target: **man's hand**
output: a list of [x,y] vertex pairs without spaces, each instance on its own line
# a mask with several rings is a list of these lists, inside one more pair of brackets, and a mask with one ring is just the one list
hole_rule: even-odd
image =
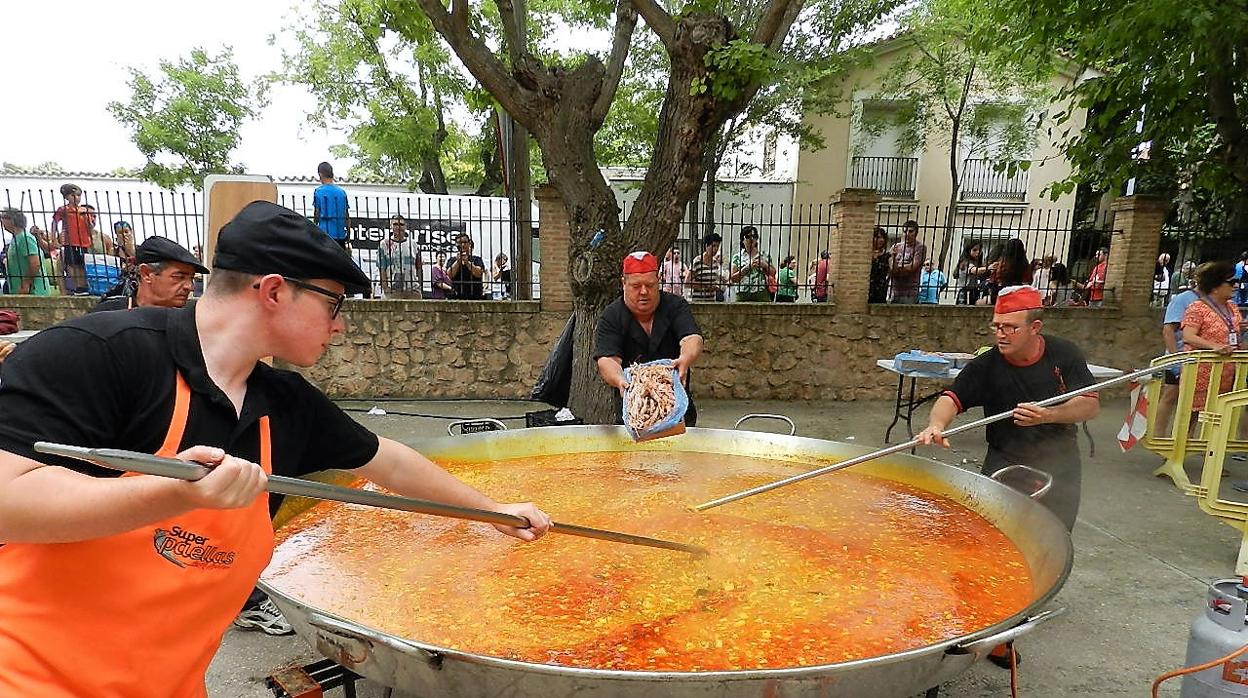
[[222,449],[208,446],[194,446],[178,454],[176,458],[210,467],[212,471],[200,480],[183,482],[188,500],[195,508],[220,509],[234,509],[248,506],[266,489],[267,476],[259,465],[246,460],[227,455]]
[[930,425],[914,437],[921,445],[930,445],[935,444],[949,449],[950,444],[943,435],[943,430],[935,425]]
[[679,379],[682,383],[686,383],[689,362],[690,361],[683,357],[679,357],[673,360],[673,365],[677,370]]
[[0,339],[0,364],[16,349],[16,343]]
[[504,504],[497,507],[498,512],[524,517],[531,523],[529,528],[517,528],[498,524],[494,525],[496,529],[503,533],[525,541],[534,541],[546,534],[549,530],[551,525],[550,517],[531,503]]
[[1032,403],[1020,403],[1013,411],[1013,420],[1016,425],[1024,427],[1036,426],[1054,422],[1051,409],[1046,407],[1040,407]]

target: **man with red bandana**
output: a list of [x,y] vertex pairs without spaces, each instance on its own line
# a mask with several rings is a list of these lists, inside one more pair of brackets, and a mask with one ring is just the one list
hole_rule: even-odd
[[[702,352],[703,337],[686,301],[680,296],[661,291],[658,259],[648,251],[636,251],[623,259],[621,280],[624,294],[607,307],[598,323],[593,357],[603,381],[618,390],[621,396],[626,386],[624,367],[660,359],[672,359],[685,386],[689,387],[690,369]],[[696,426],[697,411],[691,397],[685,417],[687,426]]]
[[[1083,394],[1056,406],[1038,407],[1036,402],[1095,383],[1081,350],[1071,342],[1051,335],[1042,335],[1042,295],[1033,286],[1014,286],[1000,289],[991,325],[997,344],[973,360],[956,378],[952,387],[937,400],[931,412],[928,426],[916,438],[922,443],[949,446],[942,433],[959,413],[981,405],[986,416],[1013,410],[1013,419],[996,422],[986,427],[988,447],[981,472],[989,476],[1008,465],[1022,464],[1047,472],[1054,478],[1051,488],[1041,500],[1071,530],[1077,517],[1081,492],[1081,465],[1076,439],[1076,424],[1098,416],[1099,399],[1096,393]],[[1011,642],[994,648],[987,658],[996,665],[1007,669],[1019,660]]]
[[1068,529],[1073,529],[1080,501],[1081,464],[1076,441],[1076,424],[1097,417],[1100,402],[1095,392],[1079,396],[1059,405],[1041,408],[1033,403],[1095,383],[1081,350],[1071,342],[1051,335],[1042,335],[1042,299],[1039,291],[1032,286],[1014,286],[1000,290],[992,321],[997,345],[969,363],[955,379],[953,386],[938,399],[931,412],[928,427],[917,436],[921,443],[949,446],[942,434],[957,414],[982,405],[986,416],[1013,410],[1014,419],[997,422],[986,427],[988,449],[981,472],[989,476],[1007,465],[1022,464],[1042,470],[1053,476],[1053,486],[1041,501],[1064,522]]

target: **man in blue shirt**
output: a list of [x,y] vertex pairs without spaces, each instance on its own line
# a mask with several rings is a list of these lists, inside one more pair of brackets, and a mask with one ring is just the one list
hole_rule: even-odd
[[331,163],[321,162],[318,166],[318,175],[321,185],[316,188],[313,194],[314,219],[318,227],[322,230],[340,246],[346,249],[349,224],[348,214],[349,210],[347,196],[344,190],[335,183],[334,174]]
[[[1174,353],[1183,350],[1182,331],[1181,325],[1183,317],[1188,307],[1200,297],[1194,289],[1187,289],[1172,296],[1164,315],[1162,331],[1162,339],[1167,353]],[[1158,429],[1165,430],[1171,429],[1170,422],[1178,397],[1180,366],[1167,369],[1164,375],[1164,384],[1161,391],[1157,407],[1157,416],[1155,423]]]

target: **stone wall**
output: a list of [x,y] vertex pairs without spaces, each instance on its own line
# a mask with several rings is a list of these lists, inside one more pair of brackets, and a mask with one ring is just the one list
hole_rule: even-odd
[[[876,367],[875,361],[909,349],[970,351],[993,342],[987,328],[992,312],[986,307],[922,306],[870,306],[865,313],[840,313],[835,304],[728,304],[694,304],[694,312],[706,335],[706,352],[694,371],[694,395],[701,398],[839,400],[891,398],[896,385],[895,376]],[[527,398],[552,345],[565,324],[568,313],[541,310],[538,302],[355,301],[346,303],[347,334],[336,338],[326,356],[305,374],[334,397]],[[1047,311],[1044,331],[1075,341],[1094,363],[1122,368],[1141,367],[1160,350],[1160,311],[1124,319],[1116,309],[1068,308]],[[37,329],[86,312],[94,299],[7,297],[3,306],[21,311],[25,328]]]

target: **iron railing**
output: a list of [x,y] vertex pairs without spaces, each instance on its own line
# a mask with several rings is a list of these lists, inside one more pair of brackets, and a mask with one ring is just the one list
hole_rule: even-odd
[[[664,289],[695,301],[728,301],[775,302],[777,298],[794,298],[794,302],[826,302],[833,294],[827,274],[836,224],[832,221],[832,206],[824,204],[771,204],[753,205],[725,204],[716,207],[711,217],[701,208],[696,220],[685,219],[669,258],[665,251],[655,251],[660,257]],[[772,279],[760,278],[759,273],[734,274],[733,261],[743,266],[752,257],[743,250],[742,233],[750,225],[759,233],[758,251],[776,272]],[[713,231],[723,238],[719,252],[709,264],[697,260],[704,252],[703,239]],[[714,287],[695,285],[691,276],[696,263],[698,268],[713,267]],[[796,263],[790,275],[796,284],[785,284],[781,290],[781,264],[791,256]],[[633,212],[630,206],[624,206],[621,213],[623,224]]]
[[[1051,209],[1020,210],[963,205],[956,208],[954,217],[948,216],[948,208],[935,206],[882,208],[877,215],[877,225],[885,230],[887,251],[900,241],[905,221],[912,220],[918,224],[918,241],[925,245],[927,258],[934,261],[927,286],[920,289],[919,302],[947,304],[984,304],[992,302],[999,287],[1020,283],[1031,283],[1040,287],[1051,305],[1087,305],[1093,288],[1085,287],[1094,270],[1096,249],[1110,246],[1114,232],[1112,217],[1088,221],[1076,219],[1071,210]],[[1006,251],[1020,244],[1026,264],[1012,272],[998,261]],[[1112,300],[1116,289],[1105,287],[1102,298]],[[979,254],[976,258],[971,250],[977,247]],[[876,296],[872,302],[884,302]]]
[[1027,196],[1028,180],[1027,171],[1018,168],[1013,174],[995,169],[993,161],[984,159],[965,159],[961,175],[960,199],[968,201],[1024,202]]
[[[1237,237],[1226,230],[1180,221],[1168,224],[1163,228],[1158,257],[1155,267],[1151,298],[1154,305],[1164,307],[1173,295],[1195,285],[1195,270],[1201,263],[1213,261],[1224,261],[1236,263],[1248,254],[1248,241],[1241,236]],[[1248,284],[1241,281],[1234,298],[1239,305],[1248,306]]]
[[892,199],[911,199],[915,198],[918,159],[911,157],[852,157],[849,183],[850,188],[875,189],[882,197]]

